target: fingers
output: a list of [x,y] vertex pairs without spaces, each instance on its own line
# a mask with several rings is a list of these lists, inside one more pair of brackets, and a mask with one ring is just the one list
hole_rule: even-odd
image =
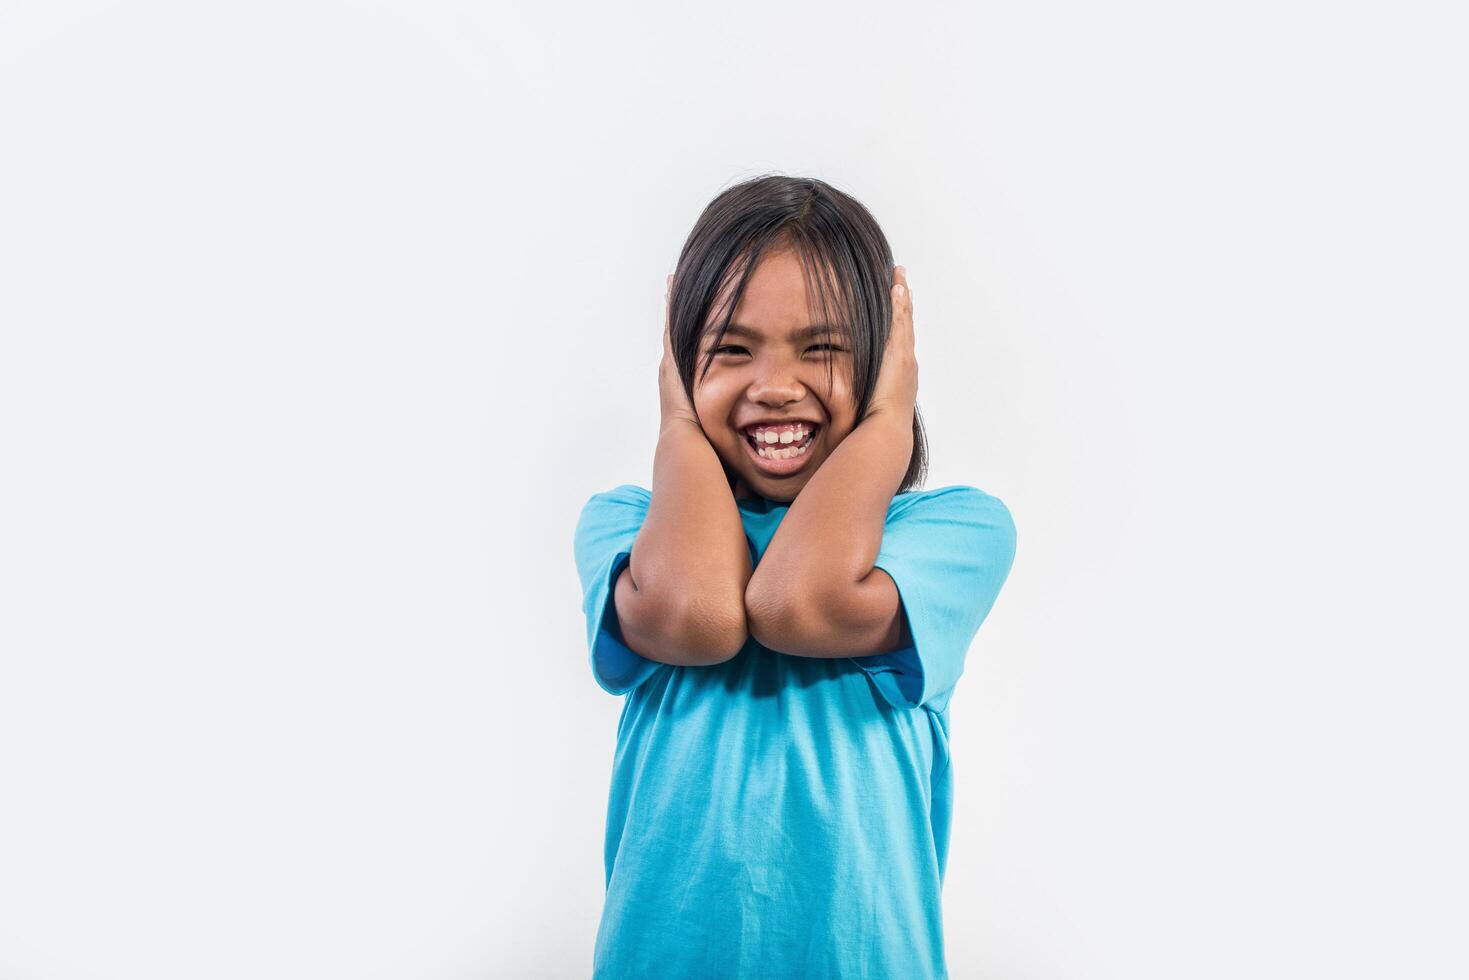
[[896,329],[905,329],[911,332],[912,326],[912,300],[911,291],[908,286],[906,270],[902,265],[894,266],[892,291],[893,297],[893,324]]

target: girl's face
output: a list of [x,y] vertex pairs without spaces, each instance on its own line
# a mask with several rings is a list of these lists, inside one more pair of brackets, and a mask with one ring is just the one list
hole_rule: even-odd
[[[723,461],[737,476],[732,495],[790,502],[855,424],[851,355],[844,334],[811,322],[802,264],[796,253],[788,248],[767,253],[755,268],[706,375],[700,380],[696,372],[693,403],[703,430]],[[713,322],[708,325],[699,350],[700,362],[713,345]],[[755,436],[758,429],[763,438],[757,453]]]

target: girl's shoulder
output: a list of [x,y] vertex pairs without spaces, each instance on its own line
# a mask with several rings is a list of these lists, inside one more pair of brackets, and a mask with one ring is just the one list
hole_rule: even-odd
[[645,507],[651,499],[651,491],[646,488],[632,484],[621,484],[610,489],[593,493],[586,502],[585,507],[625,504]]
[[911,538],[918,537],[959,535],[963,537],[978,535],[987,540],[997,539],[1012,547],[1016,536],[1015,522],[1007,505],[998,497],[972,485],[951,485],[932,489],[906,492],[895,495],[890,505],[886,519],[887,533]]
[[890,514],[921,505],[926,509],[936,507],[961,509],[983,508],[1005,510],[1008,514],[1008,509],[1000,498],[972,485],[949,485],[937,488],[904,492],[895,495],[890,506]]

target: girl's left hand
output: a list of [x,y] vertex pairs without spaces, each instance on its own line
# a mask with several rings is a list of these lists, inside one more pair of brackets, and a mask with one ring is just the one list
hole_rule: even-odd
[[907,289],[906,270],[901,266],[894,266],[892,292],[892,320],[877,381],[865,418],[881,412],[889,413],[911,426],[914,414],[918,384],[918,368],[915,355],[911,292]]

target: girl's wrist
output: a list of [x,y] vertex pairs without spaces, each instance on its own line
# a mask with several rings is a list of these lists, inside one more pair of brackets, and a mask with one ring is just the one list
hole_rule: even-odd
[[702,435],[703,429],[697,418],[682,412],[675,411],[673,412],[666,412],[662,415],[660,423],[660,437],[672,427],[680,426],[686,423],[692,426]]
[[906,403],[898,408],[882,403],[875,402],[870,404],[867,412],[861,420],[861,424],[867,424],[872,420],[881,420],[875,424],[891,424],[911,431],[915,414],[915,406],[911,403]]

